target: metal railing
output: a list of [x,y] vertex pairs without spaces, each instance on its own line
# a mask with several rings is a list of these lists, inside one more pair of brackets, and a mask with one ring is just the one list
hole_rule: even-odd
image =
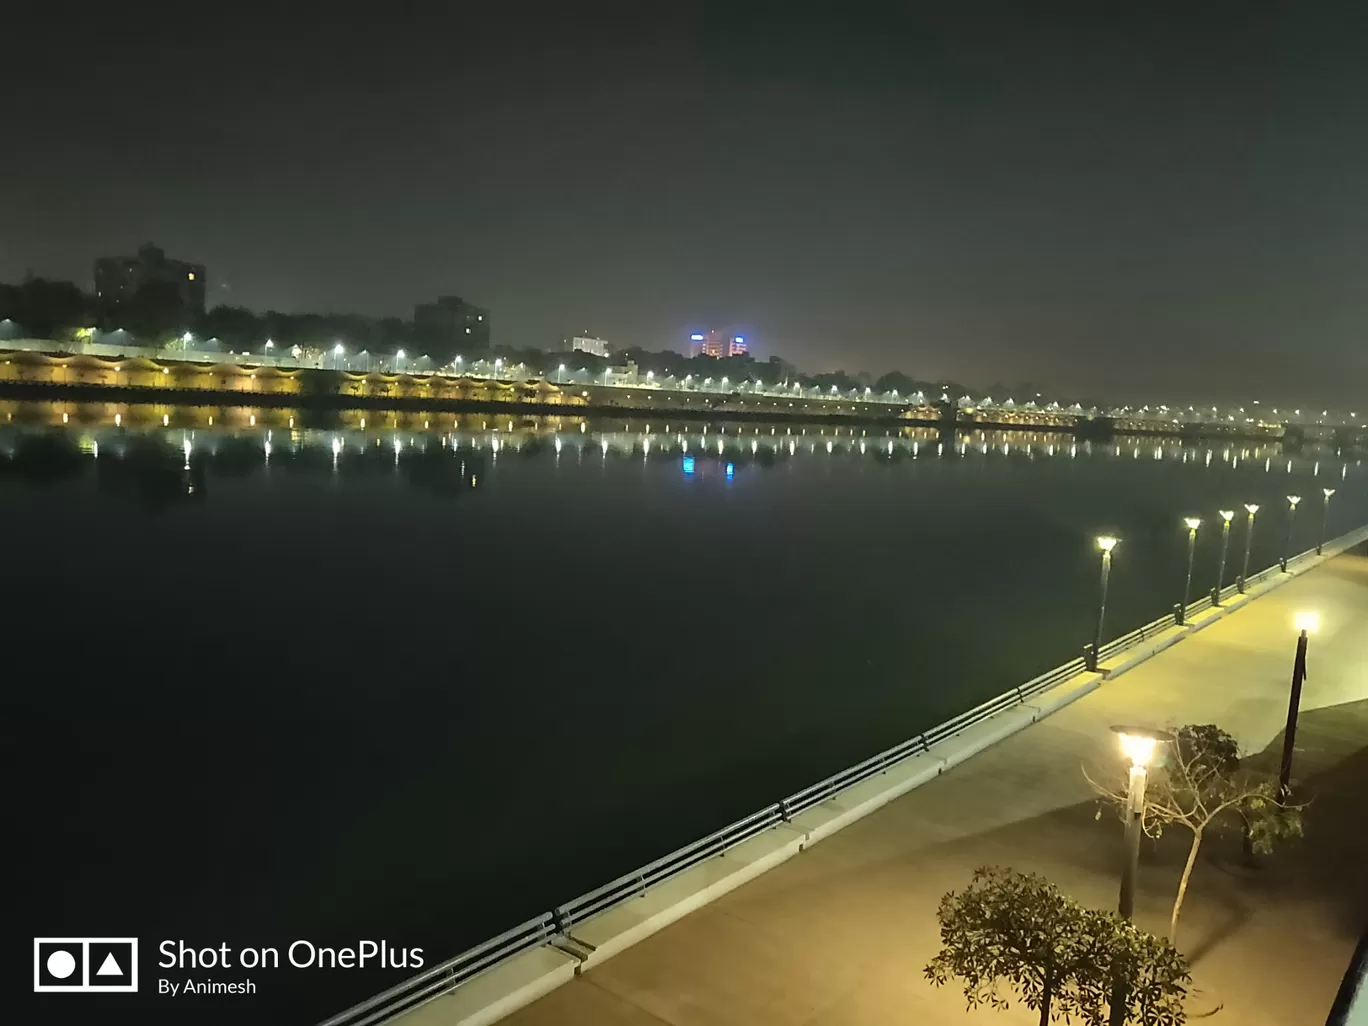
[[485,970],[525,951],[539,947],[556,933],[551,913],[545,913],[442,963],[324,1021],[321,1026],[369,1026],[391,1019],[450,991]]
[[[1022,705],[1030,698],[1084,671],[1085,659],[1076,658],[1003,693],[928,730],[795,793],[682,848],[618,878],[324,1021],[318,1026],[376,1026],[452,990],[486,969],[569,932],[575,925],[646,893],[650,888],[735,847],[862,782],[887,771],[907,759],[931,752],[931,747],[999,713]],[[1171,613],[1101,646],[1102,659],[1144,642],[1175,625],[1176,616]],[[1322,548],[1328,558],[1368,539],[1368,526],[1326,543]],[[1245,587],[1265,581],[1282,572],[1277,564],[1246,579]],[[1186,606],[1188,616],[1212,606],[1210,594]],[[1314,548],[1288,559],[1289,568],[1316,555]],[[1221,589],[1221,601],[1240,592],[1236,583]]]
[[553,915],[561,932],[567,931],[575,925],[614,906],[643,894],[651,887],[730,849],[782,822],[784,818],[780,804],[775,803],[704,838],[692,843],[556,908]]

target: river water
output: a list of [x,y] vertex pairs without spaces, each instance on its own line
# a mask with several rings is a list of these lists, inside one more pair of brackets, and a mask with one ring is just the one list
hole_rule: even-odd
[[[1217,508],[1260,503],[1250,569],[1274,563],[1285,544],[1287,493],[1303,495],[1292,550],[1316,543],[1324,487],[1332,487],[1330,535],[1368,522],[1365,467],[1327,452],[1223,442],[1184,448],[1139,438],[1087,445],[1051,434],[962,435],[816,424],[718,424],[353,412],[325,419],[295,412],[7,403],[0,406],[0,494],[8,702],[22,784],[15,809],[33,936],[140,935],[149,979],[161,938],[204,944],[356,943],[362,937],[426,949],[428,965],[1075,657],[1091,635],[1097,599],[1097,533],[1118,534],[1106,633],[1111,638],[1167,612],[1182,595],[1186,542],[1181,516],[1203,515],[1193,596],[1216,583]],[[372,972],[310,977],[301,971],[254,999],[271,1021],[313,1022],[407,974]],[[204,1000],[198,1020],[241,1021],[243,1005]],[[1245,537],[1242,509],[1231,540],[1226,583],[1239,571]]]

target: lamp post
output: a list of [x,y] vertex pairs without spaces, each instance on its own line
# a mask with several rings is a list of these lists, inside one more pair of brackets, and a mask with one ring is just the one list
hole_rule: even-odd
[[1287,573],[1288,563],[1293,537],[1293,529],[1297,505],[1300,501],[1300,496],[1294,495],[1286,496],[1289,506],[1287,533],[1284,546],[1284,552],[1280,562],[1281,572]]
[[403,362],[406,358],[406,353],[404,349],[400,348],[396,350],[395,359],[395,373],[399,373],[402,367]]
[[1234,514],[1234,510],[1219,510],[1219,514],[1223,520],[1222,529],[1222,538],[1218,570],[1217,583],[1212,593],[1212,605],[1220,607],[1220,594],[1222,589],[1230,532],[1230,524]]
[[1336,492],[1335,488],[1323,488],[1324,499],[1320,535],[1316,551],[1317,555],[1322,555],[1328,526],[1328,514],[1330,498]]
[[1086,664],[1089,671],[1097,672],[1104,623],[1111,562],[1111,554],[1119,539],[1113,536],[1098,536],[1095,541],[1101,553],[1100,600],[1093,642],[1087,650]]
[[1182,602],[1177,606],[1175,618],[1176,624],[1180,626],[1184,625],[1186,608],[1190,603],[1190,598],[1197,534],[1202,521],[1200,517],[1186,517],[1184,523],[1188,529],[1188,541],[1186,575]]
[[558,374],[557,383],[563,383],[566,366],[562,362],[558,367]]
[[1294,662],[1279,779],[1279,794],[1284,801],[1290,792],[1290,779],[1302,686],[1306,676],[1306,660],[1309,634],[1319,628],[1319,615],[1313,612],[1303,612],[1296,615],[1294,623],[1298,631],[1297,647]]
[[1247,503],[1244,507],[1248,512],[1246,538],[1243,558],[1242,571],[1238,579],[1238,591],[1244,594],[1252,545],[1252,538],[1256,514],[1259,508],[1258,504]]
[[335,359],[335,369],[340,370],[342,365],[342,357],[345,351],[344,347],[339,341],[334,347],[332,351]]
[[1112,730],[1117,734],[1123,753],[1131,762],[1128,782],[1125,850],[1118,906],[1118,913],[1127,920],[1132,919],[1140,839],[1143,828],[1144,797],[1147,780],[1147,767],[1153,756],[1155,749],[1160,742],[1171,740],[1171,734],[1132,726],[1112,726]]

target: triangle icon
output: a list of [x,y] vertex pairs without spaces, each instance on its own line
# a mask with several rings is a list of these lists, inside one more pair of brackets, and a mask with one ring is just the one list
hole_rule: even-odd
[[107,954],[96,973],[97,976],[104,976],[109,975],[122,976],[123,972],[116,960],[112,952]]

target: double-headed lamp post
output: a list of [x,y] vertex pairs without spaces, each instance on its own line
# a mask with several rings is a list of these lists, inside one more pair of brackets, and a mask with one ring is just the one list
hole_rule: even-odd
[[1097,619],[1093,642],[1087,653],[1087,668],[1096,673],[1099,662],[1111,563],[1111,553],[1120,540],[1114,536],[1098,536],[1095,541],[1101,553],[1100,599]]
[[1280,562],[1281,571],[1286,574],[1293,538],[1293,530],[1297,505],[1301,501],[1300,496],[1294,495],[1286,496],[1289,506],[1287,532],[1284,547],[1284,552]]
[[1182,626],[1185,622],[1186,609],[1191,600],[1190,596],[1194,563],[1195,547],[1198,530],[1202,522],[1200,517],[1185,517],[1184,523],[1188,529],[1188,541],[1186,575],[1182,602],[1177,608],[1175,617],[1177,625]]
[[1247,577],[1252,545],[1252,539],[1256,514],[1260,508],[1258,504],[1246,503],[1244,507],[1248,514],[1247,519],[1246,538],[1243,558],[1242,571],[1238,579],[1239,591],[1244,593]]
[[1226,562],[1230,532],[1230,525],[1234,515],[1234,510],[1218,510],[1219,514],[1222,519],[1222,538],[1218,568],[1217,583],[1212,593],[1212,605],[1220,607],[1220,595],[1224,581],[1224,573]]
[[1172,736],[1166,732],[1131,726],[1112,726],[1112,730],[1117,734],[1123,752],[1130,762],[1127,794],[1125,851],[1118,907],[1119,914],[1126,919],[1132,919],[1140,840],[1143,829],[1144,797],[1147,779],[1147,768],[1159,743],[1171,740]]
[[1294,662],[1279,779],[1279,794],[1284,800],[1290,792],[1290,775],[1293,758],[1302,686],[1306,676],[1306,664],[1308,636],[1319,628],[1319,615],[1314,612],[1303,612],[1296,615],[1294,625],[1298,631],[1297,647]]
[[1327,487],[1322,489],[1324,497],[1320,535],[1316,551],[1318,555],[1322,555],[1328,526],[1328,517],[1329,505],[1331,496],[1335,493],[1336,489]]

